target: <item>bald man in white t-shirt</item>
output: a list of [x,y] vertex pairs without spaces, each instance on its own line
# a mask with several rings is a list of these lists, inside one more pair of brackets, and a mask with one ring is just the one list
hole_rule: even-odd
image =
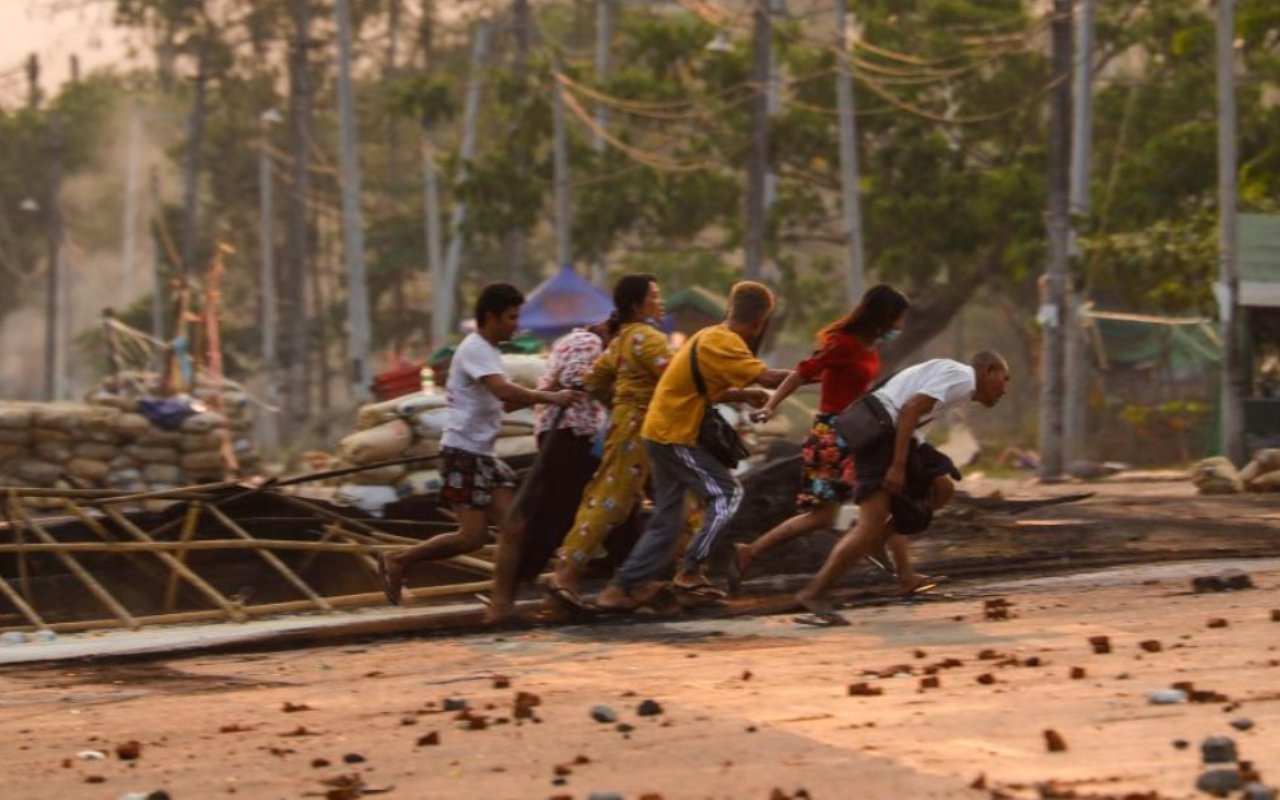
[[959,475],[952,461],[925,442],[921,429],[953,408],[973,401],[993,408],[1005,393],[1010,376],[1006,360],[996,352],[988,350],[977,353],[968,364],[948,359],[934,359],[904,370],[862,401],[877,406],[877,414],[893,422],[891,429],[855,453],[856,483],[854,498],[859,507],[858,521],[833,548],[821,570],[797,595],[797,600],[813,613],[796,621],[820,625],[847,625],[848,621],[834,611],[828,595],[832,587],[855,563],[870,554],[881,552],[893,531],[908,535],[927,529],[932,520],[932,512],[950,501]]

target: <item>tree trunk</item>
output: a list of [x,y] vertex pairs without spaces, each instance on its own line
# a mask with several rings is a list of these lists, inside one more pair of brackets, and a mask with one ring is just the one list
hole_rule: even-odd
[[186,161],[184,171],[184,198],[181,252],[184,273],[188,278],[199,273],[199,266],[197,262],[198,214],[198,186],[205,127],[206,109],[206,88],[212,32],[207,30],[201,37],[198,53],[198,65],[192,107],[188,120],[188,132]]
[[294,37],[289,65],[290,91],[290,145],[292,158],[290,190],[288,196],[287,266],[288,286],[285,308],[290,320],[289,332],[288,431],[292,436],[302,430],[310,412],[308,371],[307,276],[309,270],[308,207],[310,189],[308,125],[311,113],[311,92],[309,76],[310,18],[309,0],[293,0],[291,7],[294,26]]

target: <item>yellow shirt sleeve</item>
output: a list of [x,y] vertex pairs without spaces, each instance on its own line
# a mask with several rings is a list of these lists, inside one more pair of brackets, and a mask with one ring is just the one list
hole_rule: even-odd
[[698,338],[698,358],[700,369],[704,376],[712,376],[716,379],[707,378],[708,390],[714,395],[731,388],[743,388],[756,381],[769,367],[753,355],[741,337],[726,328],[716,327]]

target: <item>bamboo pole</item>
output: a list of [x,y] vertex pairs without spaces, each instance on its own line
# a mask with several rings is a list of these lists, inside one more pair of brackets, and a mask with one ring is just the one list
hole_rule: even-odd
[[152,499],[185,499],[194,497],[204,499],[208,492],[220,490],[238,485],[235,481],[225,481],[217,483],[204,484],[133,494],[120,494],[118,490],[106,489],[73,489],[29,487],[14,487],[8,491],[22,497],[41,498],[71,498],[104,502],[127,502]]
[[6,579],[0,578],[0,591],[37,630],[42,630],[50,628],[36,612],[21,596],[18,592],[11,587]]
[[[156,556],[168,566],[176,570],[195,588],[218,606],[234,621],[243,621],[248,618],[242,608],[231,603],[211,585],[180,562],[169,552],[159,551]],[[110,506],[104,509],[108,516],[122,529],[139,541],[153,546],[158,545],[149,535],[128,519],[116,508]],[[257,544],[253,542],[245,542],[242,544]],[[200,543],[192,542],[192,545]]]
[[[379,530],[361,520],[345,517],[301,498],[285,494],[280,494],[281,499],[335,521],[361,529],[369,535],[381,541],[410,545],[419,544],[420,540],[389,534]],[[490,562],[466,554],[445,559],[440,562],[467,569],[483,574],[492,574],[495,566]]]
[[[70,554],[63,551],[56,551],[55,554],[71,573],[76,576],[99,601],[127,627],[136,630],[141,626],[125,607]],[[43,541],[49,544],[58,544],[57,540],[36,520],[23,508],[19,505],[15,510],[24,520],[29,528]]]
[[[182,545],[189,545],[196,532],[202,505],[198,500],[188,503],[179,540]],[[179,577],[177,570],[171,570],[168,576],[163,606],[166,612],[172,612],[176,606]],[[177,552],[175,557],[180,563],[185,564],[189,550],[185,546]]]
[[[485,581],[404,590],[404,598],[409,601],[436,599],[473,594],[492,589],[492,581]],[[224,618],[223,612],[216,610],[201,610],[138,617],[138,621],[145,626],[213,621]],[[243,607],[243,611],[251,617],[293,613],[313,610],[314,606],[310,600],[297,600]],[[121,621],[114,619],[104,619],[54,623],[49,626],[40,621],[36,628],[50,628],[60,633],[71,633],[119,626]],[[385,603],[385,595],[381,592],[373,592],[327,598],[335,610],[345,608]],[[11,630],[22,630],[31,626],[0,628],[0,632]],[[0,592],[6,585],[4,581],[0,580]]]
[[[317,606],[322,610],[331,610],[332,606],[322,597],[318,594],[272,552],[259,549],[258,553],[262,559]],[[244,530],[221,510],[215,507],[210,507],[209,512],[227,529],[244,540],[253,541],[254,537]]]
[[17,507],[20,503],[14,490],[10,488],[8,502],[5,506],[5,515],[13,532],[15,546],[20,548],[17,552],[17,562],[19,577],[19,587],[24,598],[28,601],[34,602],[25,546],[25,536],[22,524],[12,516],[11,509]]
[[[65,500],[65,507],[84,523],[86,527],[105,543],[116,545],[122,544],[100,520],[92,516],[77,504],[70,500]],[[158,569],[149,561],[145,559],[137,551],[127,551],[122,554],[128,559],[141,571],[156,581],[161,583],[165,578],[164,573]]]
[[245,540],[241,539],[196,539],[186,543],[178,541],[158,541],[149,538],[145,540],[110,542],[60,542],[53,544],[37,542],[27,542],[21,545],[0,544],[0,553],[12,553],[101,552],[122,554],[133,553],[149,553],[170,556],[185,549],[192,551],[215,551],[222,550],[237,551],[274,550],[369,554],[400,549],[399,545],[307,541],[266,539]]

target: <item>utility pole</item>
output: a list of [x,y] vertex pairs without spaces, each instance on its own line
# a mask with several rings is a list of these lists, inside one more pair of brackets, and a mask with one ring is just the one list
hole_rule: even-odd
[[1051,96],[1049,124],[1048,259],[1042,302],[1043,342],[1040,434],[1041,480],[1055,480],[1061,478],[1064,463],[1062,442],[1065,380],[1064,335],[1066,316],[1065,294],[1067,281],[1069,224],[1069,170],[1071,155],[1070,121],[1072,98],[1070,79],[1072,66],[1072,0],[1054,0],[1052,12],[1052,64],[1056,87]]
[[30,53],[27,59],[25,68],[28,84],[27,107],[29,111],[36,111],[41,104],[42,94],[39,81],[40,77],[40,67],[38,54]]
[[[611,50],[614,36],[616,4],[618,0],[597,0],[595,72],[597,82],[602,83],[609,78],[612,67]],[[596,130],[592,132],[591,143],[596,153],[603,157],[606,149],[606,142],[604,136],[610,121],[609,108],[602,102],[597,102],[595,109]],[[592,252],[590,256],[590,274],[591,282],[597,285],[603,285],[607,277],[607,270],[602,252]],[[557,94],[557,102],[562,103],[563,97]],[[557,85],[557,92],[562,91]]]
[[[527,77],[529,52],[532,38],[532,13],[529,0],[513,0],[511,13],[514,43],[513,70],[517,85],[522,85]],[[514,227],[507,233],[508,247],[508,280],[512,283],[518,283],[527,252],[527,233],[518,227]],[[530,157],[519,138],[521,129],[525,122],[524,109],[528,99],[519,99],[515,105],[517,116],[513,130],[509,132],[514,144],[514,164],[517,174],[523,179],[528,172]]]
[[364,260],[364,242],[360,204],[361,184],[353,95],[351,83],[351,50],[352,26],[349,0],[335,0],[335,10],[337,18],[339,54],[338,77],[338,100],[340,139],[340,167],[342,182],[343,238],[347,277],[348,332],[351,388],[353,398],[362,401],[368,397],[372,379],[370,359],[371,333],[370,310]]
[[[611,46],[614,33],[614,5],[617,0],[597,0],[597,20],[595,70],[597,82],[602,82],[608,78],[611,71]],[[592,133],[592,147],[598,153],[604,153],[606,144],[601,132],[607,128],[609,121],[609,111],[604,103],[598,102],[595,109],[595,119],[598,131]]]
[[[151,301],[152,335],[156,340],[165,341],[169,338],[165,330],[165,299],[166,295],[162,252],[163,248],[156,241],[156,230],[151,230],[150,242],[153,288]],[[148,219],[152,220],[152,225],[148,227],[158,229],[159,216],[162,212],[159,175],[158,168],[154,166],[149,171]]]
[[837,95],[839,119],[839,145],[843,216],[848,237],[847,295],[850,305],[858,303],[866,287],[862,224],[859,195],[859,167],[857,159],[857,136],[855,100],[851,74],[852,67],[849,47],[845,0],[834,0],[837,55]]
[[307,283],[311,262],[308,216],[310,198],[309,123],[311,112],[311,91],[309,73],[309,60],[311,16],[310,0],[291,0],[294,35],[289,62],[290,94],[290,150],[292,158],[288,199],[288,227],[287,236],[288,270],[286,308],[289,320],[288,355],[288,429],[290,435],[297,433],[306,423],[310,409]]
[[425,117],[422,123],[421,143],[424,179],[424,210],[425,238],[427,249],[428,272],[433,293],[432,320],[432,347],[442,346],[448,335],[448,328],[441,325],[440,310],[447,297],[441,290],[445,283],[445,271],[441,227],[441,210],[439,190],[439,176],[435,161],[435,145],[430,126]]
[[[442,285],[433,285],[433,343],[439,346],[445,343],[453,329],[457,287],[463,243],[462,229],[468,216],[466,204],[458,201],[455,194],[450,223],[450,235]],[[490,38],[490,22],[481,19],[476,25],[469,79],[464,108],[463,130],[459,153],[459,181],[465,179],[468,165],[474,156],[476,130],[484,63],[488,57]]]
[[260,281],[261,307],[261,339],[263,370],[266,386],[266,399],[269,407],[261,418],[262,443],[267,457],[275,458],[279,447],[278,405],[279,401],[277,311],[277,282],[275,264],[273,177],[269,153],[270,125],[282,119],[276,109],[269,109],[260,116],[259,166],[260,210],[260,247],[261,269]]
[[752,128],[747,170],[745,229],[744,278],[757,281],[762,277],[767,221],[767,182],[769,139],[769,87],[771,83],[771,49],[772,25],[770,0],[753,0],[754,14],[752,82],[755,93],[752,105]]
[[[1087,218],[1090,212],[1089,177],[1091,169],[1093,70],[1094,0],[1079,0],[1075,62],[1073,109],[1073,127],[1069,205],[1072,218],[1069,255],[1073,259],[1079,259],[1076,222]],[[1067,293],[1065,356],[1064,452],[1067,462],[1086,457],[1088,369],[1088,353],[1083,322],[1083,306],[1087,299],[1077,287],[1071,286]]]
[[184,182],[184,198],[182,244],[183,272],[189,279],[199,273],[196,257],[198,231],[197,227],[199,175],[204,136],[206,109],[206,85],[208,77],[208,65],[212,32],[206,27],[198,43],[197,70],[192,108],[188,118],[188,135]]
[[[558,79],[553,81],[553,153],[555,218],[557,246],[556,253],[556,269],[573,265],[571,234],[571,212],[569,190],[568,157],[568,147],[563,98],[563,88]],[[559,72],[558,66],[556,78]]]
[[1242,464],[1244,457],[1242,406],[1243,387],[1240,372],[1239,335],[1237,313],[1239,284],[1238,261],[1238,207],[1237,175],[1238,167],[1237,116],[1235,90],[1235,0],[1218,0],[1217,51],[1219,212],[1219,284],[1217,288],[1222,338],[1221,393],[1222,446],[1224,454],[1236,464]]
[[60,112],[55,108],[50,115],[50,167],[47,206],[47,248],[48,260],[46,277],[45,374],[44,394],[47,401],[60,400],[63,396],[63,383],[60,327],[62,322],[61,315],[61,260],[62,218],[59,198],[62,180],[63,140],[63,126]]
[[141,150],[142,126],[141,111],[135,99],[130,112],[126,165],[124,208],[122,236],[122,278],[117,295],[118,301],[124,303],[134,289],[133,285],[138,266],[138,245],[142,159]]

